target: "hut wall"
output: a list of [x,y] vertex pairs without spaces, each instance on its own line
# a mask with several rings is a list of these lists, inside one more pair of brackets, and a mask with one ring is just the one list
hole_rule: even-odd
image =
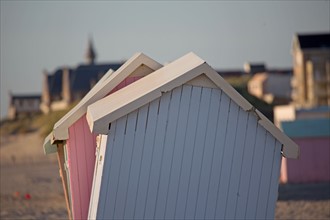
[[[96,135],[92,134],[88,126],[85,114],[71,126],[69,128],[69,138],[67,141],[67,150],[70,181],[71,203],[73,219],[87,219],[90,199],[94,170],[95,162],[96,140]],[[114,92],[132,83],[142,77],[140,76],[136,77],[129,77],[124,80],[109,93],[109,94]]]
[[292,138],[301,148],[300,152],[301,152],[299,159],[294,160],[292,159],[284,159],[282,163],[281,172],[281,182],[286,183],[308,183],[330,181],[330,137],[308,137],[304,138]]
[[97,209],[97,219],[194,219],[213,218],[220,219],[236,218],[240,219],[274,218],[275,206],[277,196],[281,157],[281,144],[258,123],[256,115],[251,112],[245,112],[221,90],[196,86],[184,85],[165,93],[161,97],[121,118],[111,123],[107,141],[101,186]]

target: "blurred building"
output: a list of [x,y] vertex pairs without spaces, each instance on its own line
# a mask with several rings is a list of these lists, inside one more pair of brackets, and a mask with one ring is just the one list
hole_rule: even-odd
[[294,77],[292,83],[293,89],[293,93],[292,95],[295,105],[303,107],[312,107],[325,105],[330,106],[330,33],[318,33],[314,34],[298,34],[293,37],[292,51],[293,59]]
[[290,82],[292,78],[292,69],[286,70],[270,70],[265,72],[255,73],[252,78],[248,82],[248,92],[252,95],[261,99],[270,104],[279,105],[288,104],[291,100],[291,93],[292,91]]
[[96,57],[96,53],[91,40],[89,38],[87,50],[85,56],[85,63],[81,64],[74,68],[66,67],[61,67],[51,73],[44,71],[43,78],[42,95],[42,99],[40,107],[43,113],[47,113],[53,110],[59,110],[67,108],[70,104],[74,102],[79,100],[87,94],[87,93],[106,72],[110,69],[115,70],[119,68],[122,64],[122,62],[118,62],[99,64],[95,63]]
[[41,96],[39,95],[21,95],[15,94],[15,95],[10,92],[9,95],[10,104],[9,102],[8,116],[7,117],[12,120],[18,118],[22,116],[30,115],[41,112],[39,107],[41,102]]
[[316,33],[314,34],[298,34],[294,36],[292,48],[294,76],[292,82],[293,91],[292,94],[293,102],[289,105],[275,107],[274,112],[274,123],[299,145],[301,150],[299,160],[294,161],[285,159],[282,160],[281,179],[282,183],[310,183],[315,182],[330,181],[330,116],[330,33]]

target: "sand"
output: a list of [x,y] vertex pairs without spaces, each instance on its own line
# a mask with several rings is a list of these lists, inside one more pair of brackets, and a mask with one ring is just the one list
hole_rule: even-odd
[[[8,137],[1,137],[0,144],[0,219],[67,219],[67,214],[62,186],[57,163],[56,155],[46,156],[43,153],[42,146],[43,140],[37,132],[27,134]],[[289,185],[281,185],[279,188],[279,198],[276,207],[275,219],[330,219],[330,187],[329,183],[319,183],[317,184]]]

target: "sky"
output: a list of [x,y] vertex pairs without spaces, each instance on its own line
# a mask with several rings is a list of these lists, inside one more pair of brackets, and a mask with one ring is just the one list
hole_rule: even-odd
[[142,52],[161,63],[166,63],[174,60],[191,51],[195,53],[216,69],[243,69],[244,62],[263,62],[269,67],[287,68],[292,67],[291,46],[294,34],[301,33],[330,32],[330,0],[290,1],[155,1],[8,1],[0,0],[0,86],[1,99],[0,118],[4,117],[7,113],[9,101],[8,96],[9,91],[15,94],[40,94],[42,89],[42,71],[54,72],[59,67],[67,66],[74,67],[84,62],[84,57],[87,47],[88,36],[92,37],[97,56],[96,62],[101,63],[126,60],[137,52]]

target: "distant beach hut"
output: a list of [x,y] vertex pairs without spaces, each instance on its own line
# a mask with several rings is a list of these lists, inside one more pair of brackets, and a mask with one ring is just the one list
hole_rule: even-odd
[[282,166],[281,179],[282,183],[305,183],[328,182],[330,181],[330,118],[325,118],[323,119],[299,119],[292,121],[282,122],[281,125],[283,132],[295,141],[301,147],[301,154],[299,160],[283,160]]
[[52,133],[45,139],[44,150],[46,154],[57,152],[61,175],[64,189],[66,197],[66,201],[70,218],[77,219],[87,219],[88,210],[94,170],[97,144],[96,141],[96,135],[91,133],[88,127],[85,115],[87,110],[87,106],[104,97],[130,84],[161,67],[159,63],[141,53],[136,54],[126,62],[115,72],[109,71],[104,76],[78,104],[54,125]]
[[301,149],[299,160],[293,160],[284,158],[282,162],[280,179],[282,183],[305,183],[326,182],[330,181],[330,106],[322,106],[314,108],[304,109],[296,109],[296,107],[292,105],[287,105],[285,106],[277,106],[274,111],[274,116],[277,126],[281,128],[286,135],[287,135],[299,145]]
[[87,119],[91,131],[95,134],[102,134],[99,154],[97,159],[88,219],[251,219],[266,219],[274,217],[279,181],[281,154],[289,158],[297,158],[299,154],[298,146],[278,129],[262,114],[240,95],[213,69],[203,60],[194,54],[191,52],[134,83],[88,106]]

